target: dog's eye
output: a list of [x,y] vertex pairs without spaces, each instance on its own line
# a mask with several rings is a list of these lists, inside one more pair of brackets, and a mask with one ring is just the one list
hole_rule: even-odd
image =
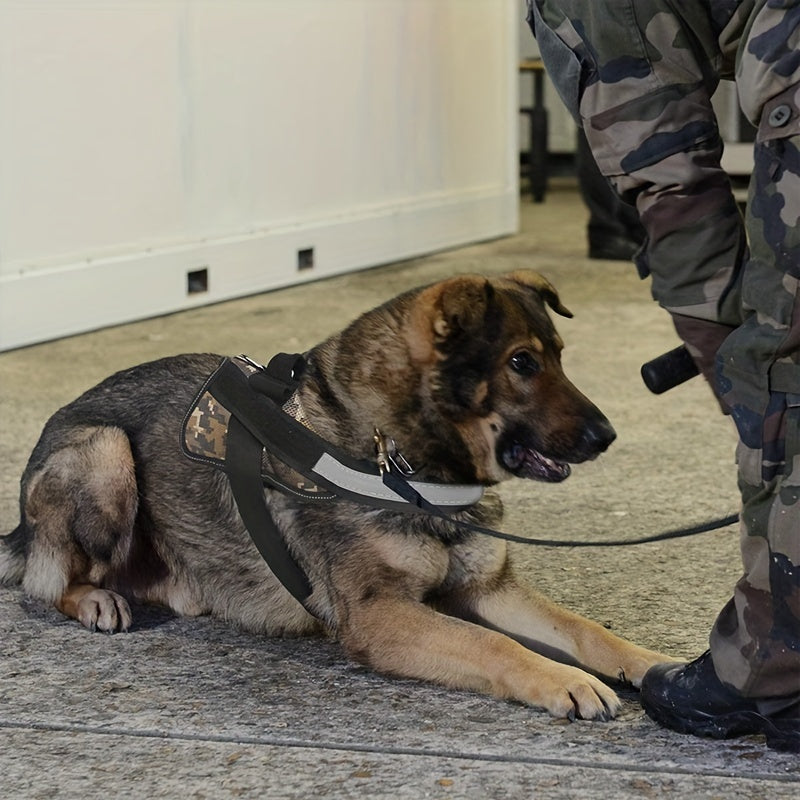
[[512,370],[523,376],[530,376],[536,374],[540,369],[539,364],[529,352],[523,350],[515,353],[510,357],[509,364]]

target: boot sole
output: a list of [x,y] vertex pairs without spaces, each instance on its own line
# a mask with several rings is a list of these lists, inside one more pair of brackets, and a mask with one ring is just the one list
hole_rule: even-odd
[[800,720],[795,719],[779,720],[770,719],[753,711],[740,711],[719,715],[701,715],[697,711],[692,719],[688,719],[672,716],[659,709],[646,708],[646,712],[654,721],[676,732],[718,739],[724,739],[748,735],[764,735],[768,746],[773,749],[785,752],[800,753]]

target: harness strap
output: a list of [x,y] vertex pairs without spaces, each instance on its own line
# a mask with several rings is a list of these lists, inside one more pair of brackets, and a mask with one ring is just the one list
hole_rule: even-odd
[[231,489],[240,515],[257,549],[276,577],[291,594],[304,606],[312,591],[310,582],[291,554],[265,503],[261,473],[262,445],[244,426],[236,417],[232,415],[228,429],[229,458],[227,462],[227,473]]

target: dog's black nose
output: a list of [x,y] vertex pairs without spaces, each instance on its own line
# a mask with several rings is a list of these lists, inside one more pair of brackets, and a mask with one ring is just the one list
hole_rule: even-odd
[[602,417],[586,424],[583,430],[581,439],[584,450],[587,454],[596,455],[605,452],[617,436],[616,432],[611,424],[606,418]]

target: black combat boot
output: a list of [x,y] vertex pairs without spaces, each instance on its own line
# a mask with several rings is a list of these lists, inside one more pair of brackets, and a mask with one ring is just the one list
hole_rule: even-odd
[[797,693],[783,698],[755,699],[746,698],[720,681],[715,672],[710,653],[706,652],[696,660],[687,664],[664,663],[654,666],[645,674],[641,688],[641,700],[647,714],[658,723],[677,732],[717,738],[762,734],[766,736],[768,746],[778,750],[800,753],[800,674]]

